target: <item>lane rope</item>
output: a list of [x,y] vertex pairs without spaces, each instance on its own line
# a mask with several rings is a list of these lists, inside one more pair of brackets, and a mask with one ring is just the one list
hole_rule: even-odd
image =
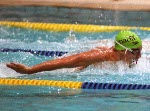
[[130,30],[135,29],[133,30],[138,29],[148,31],[150,31],[150,27],[144,27],[128,26],[110,26],[100,25],[96,25],[80,24],[65,24],[51,23],[47,23],[25,22],[20,22],[6,21],[2,21],[1,20],[0,25],[7,26],[9,26],[23,28],[32,29],[39,30],[52,31],[67,32],[71,30],[73,30],[75,32],[109,32],[123,30]]
[[38,50],[24,49],[18,49],[4,48],[0,48],[0,52],[26,52],[36,55],[40,55],[49,57],[53,57],[58,56],[59,57],[60,56],[64,56],[62,55],[69,53],[67,52],[63,51],[65,52],[61,51],[46,51],[42,50],[44,51]]
[[63,88],[78,89],[93,89],[110,90],[148,90],[150,89],[150,85],[134,84],[125,84],[109,83],[101,83],[87,82],[83,82],[67,81],[62,81],[46,80],[37,80],[21,79],[11,79],[1,78],[0,81],[0,85],[5,85],[22,86],[44,86],[59,87]]

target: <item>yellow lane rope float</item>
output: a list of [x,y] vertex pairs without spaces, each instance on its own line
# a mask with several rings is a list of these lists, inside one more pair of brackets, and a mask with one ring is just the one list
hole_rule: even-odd
[[40,30],[51,31],[55,31],[60,32],[58,31],[64,32],[72,30],[75,32],[108,32],[122,30],[140,29],[141,30],[150,31],[150,27],[139,27],[131,26],[133,27],[127,26],[109,26],[99,25],[95,25],[79,24],[65,24],[49,23],[43,23],[27,22],[18,22],[6,21],[2,21],[1,20],[0,25],[8,26],[12,26],[15,27],[33,29]]
[[102,83],[86,82],[81,82],[67,81],[63,81],[47,80],[37,80],[21,79],[9,79],[1,78],[0,81],[0,85],[8,85],[21,86],[19,85],[24,86],[46,86],[59,87],[63,88],[80,89],[98,89],[107,90],[105,89],[110,90],[148,90],[150,89],[150,85],[134,84],[125,84],[109,83]]
[[0,85],[9,85],[20,86],[18,85],[25,86],[47,86],[58,87],[67,88],[71,88],[80,89],[81,87],[82,82],[65,81],[61,81],[47,80],[36,80],[22,79],[0,79]]

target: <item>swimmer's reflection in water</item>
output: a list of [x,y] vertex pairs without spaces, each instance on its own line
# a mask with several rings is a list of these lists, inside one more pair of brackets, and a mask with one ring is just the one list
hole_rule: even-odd
[[116,37],[114,42],[114,46],[110,47],[98,47],[89,51],[80,53],[65,57],[52,60],[46,61],[42,63],[29,67],[25,65],[18,63],[10,63],[6,64],[7,66],[8,67],[14,70],[19,73],[24,74],[33,74],[39,72],[46,71],[50,71],[58,69],[67,68],[76,68],[77,70],[81,70],[91,65],[108,61],[115,62],[122,61],[128,64],[130,68],[131,66],[132,68],[133,61],[137,63],[138,59],[141,57],[142,43],[141,39],[133,32],[125,30],[121,31],[120,31]]

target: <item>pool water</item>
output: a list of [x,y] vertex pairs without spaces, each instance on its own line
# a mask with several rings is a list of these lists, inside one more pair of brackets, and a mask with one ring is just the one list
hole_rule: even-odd
[[[150,91],[148,90],[133,91],[123,90],[124,91],[118,90],[119,91],[111,90],[91,90],[69,89],[55,87],[23,86],[0,86],[0,102],[0,106],[2,111],[9,111],[7,110],[16,111],[20,110],[25,111],[27,110],[32,111],[59,111],[57,110],[66,111],[101,111],[99,110],[106,111],[110,110],[123,111],[135,110],[138,111],[148,111],[150,107]],[[90,66],[82,71],[80,72],[73,72],[73,69],[61,69],[57,70],[38,73],[34,75],[22,75],[13,71],[5,66],[6,63],[12,62],[16,62],[23,63],[30,66],[43,62],[43,61],[55,59],[57,57],[49,57],[32,55],[31,53],[23,52],[14,52],[0,53],[0,77],[11,78],[31,79],[46,80],[56,80],[77,81],[88,82],[117,83],[150,84],[150,68],[149,70],[150,62],[149,55],[150,51],[146,45],[142,51],[142,56],[138,62],[138,64],[132,68],[128,68],[126,64],[119,62],[113,65],[108,62],[104,62],[101,67],[96,67]],[[84,33],[70,32],[52,32],[36,30],[0,26],[0,48],[10,48],[14,49],[18,48],[23,49],[42,50],[53,51],[65,51],[69,52],[69,55],[89,50],[95,47],[100,46],[112,46],[114,38],[118,31],[112,32],[90,33]],[[148,41],[150,36],[150,31],[132,30],[137,33],[144,41]],[[102,43],[101,40],[108,42],[106,44]],[[74,34],[76,36],[69,36]]]

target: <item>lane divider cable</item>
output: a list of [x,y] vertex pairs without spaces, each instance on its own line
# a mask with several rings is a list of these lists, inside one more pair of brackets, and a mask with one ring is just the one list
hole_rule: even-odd
[[63,81],[47,80],[38,80],[22,79],[13,79],[1,78],[0,81],[0,85],[5,85],[22,86],[44,86],[59,87],[63,88],[78,89],[93,89],[110,90],[148,90],[150,89],[150,85],[138,84],[129,84],[107,83],[103,83],[87,82],[83,82],[67,81]]
[[144,27],[128,26],[112,26],[100,25],[84,24],[70,24],[54,23],[47,23],[31,22],[22,22],[6,21],[0,21],[0,25],[5,26],[14,27],[30,29],[39,30],[49,31],[64,32],[70,32],[68,31],[73,30],[75,32],[87,32],[85,33],[92,32],[108,32],[124,30],[134,30],[138,29],[148,31],[150,31],[150,27]]
[[39,55],[43,56],[52,57],[59,56],[57,57],[62,56],[64,56],[62,55],[69,53],[65,51],[46,51],[42,50],[44,51],[40,50],[36,50],[26,49],[18,49],[4,48],[0,48],[0,52],[27,52],[35,55]]

